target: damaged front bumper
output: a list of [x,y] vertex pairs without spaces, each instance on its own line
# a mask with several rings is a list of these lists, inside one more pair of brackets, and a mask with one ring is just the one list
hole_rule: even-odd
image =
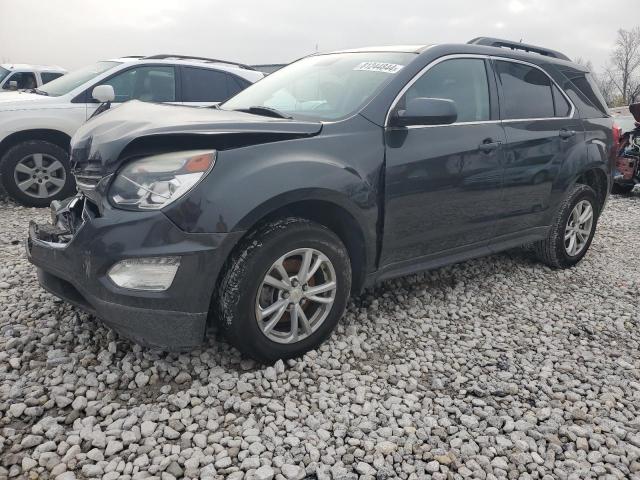
[[[107,209],[100,214],[91,201],[81,195],[52,205],[52,225],[30,224],[26,248],[29,261],[38,267],[38,281],[46,290],[95,315],[124,336],[140,344],[170,350],[182,350],[195,347],[203,341],[210,304],[217,277],[228,254],[241,232],[222,234],[184,232],[161,212],[135,212]],[[170,287],[162,291],[134,290],[117,286],[108,275],[110,268],[118,262],[126,259],[165,256],[180,257],[180,264]]]

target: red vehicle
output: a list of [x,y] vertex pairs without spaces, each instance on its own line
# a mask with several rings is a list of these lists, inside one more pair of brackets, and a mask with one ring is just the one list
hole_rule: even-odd
[[624,112],[612,112],[620,132],[620,137],[617,150],[616,168],[612,193],[617,194],[628,194],[633,190],[636,184],[640,184],[640,102],[629,106],[629,111],[632,116],[623,115]]

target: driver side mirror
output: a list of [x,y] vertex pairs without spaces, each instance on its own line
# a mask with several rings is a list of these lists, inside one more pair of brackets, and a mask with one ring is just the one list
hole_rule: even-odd
[[408,101],[405,109],[397,109],[391,120],[392,126],[398,126],[402,127],[418,125],[446,125],[454,123],[457,119],[458,114],[455,102],[449,99],[431,98],[418,97]]
[[12,80],[8,82],[9,87],[9,91],[10,90],[14,91],[18,89],[18,85],[17,81],[13,80]]
[[115,101],[115,93],[113,87],[110,85],[98,85],[93,89],[92,94],[92,98],[96,100],[101,103],[107,103]]

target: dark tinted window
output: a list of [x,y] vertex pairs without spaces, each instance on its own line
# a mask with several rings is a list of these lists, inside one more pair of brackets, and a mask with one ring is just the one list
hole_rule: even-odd
[[501,103],[502,119],[511,119],[548,118],[555,116],[554,104],[551,87],[551,81],[547,75],[539,69],[522,64],[497,60],[496,66],[502,89],[503,95]]
[[558,87],[554,84],[552,88],[555,110],[555,117],[568,117],[571,112],[571,106],[564,96],[563,96]]
[[230,97],[227,82],[227,74],[219,71],[197,68],[187,67],[183,67],[182,85],[183,101],[188,102],[220,102],[225,100]]
[[114,88],[115,96],[115,102],[124,102],[133,99],[144,101],[157,102],[172,102],[176,100],[175,93],[175,77],[174,68],[170,66],[140,66],[125,71],[101,83],[102,84],[110,85]]
[[29,72],[18,72],[12,74],[6,81],[3,87],[4,90],[10,90],[10,82],[16,82],[17,86],[17,89],[29,89],[36,88],[37,84],[36,79],[33,73]]
[[409,88],[404,97],[405,102],[418,97],[451,99],[455,102],[458,113],[457,122],[485,121],[490,119],[490,112],[489,89],[484,60],[478,59],[452,59],[440,63],[432,67]]
[[229,97],[233,96],[246,88],[250,85],[250,82],[239,78],[232,75],[227,75],[228,91]]
[[588,100],[591,105],[592,105],[602,113],[607,114],[608,110],[606,102],[602,96],[591,75],[582,73],[583,74],[572,75],[571,80],[572,82]]
[[45,84],[63,75],[62,73],[48,72],[41,72],[40,74],[43,84]]

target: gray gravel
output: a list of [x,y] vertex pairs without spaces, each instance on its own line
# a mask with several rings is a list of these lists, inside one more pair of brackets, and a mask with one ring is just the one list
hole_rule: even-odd
[[122,339],[87,315],[38,288],[34,269],[27,263],[21,245],[29,218],[46,221],[48,212],[0,204],[0,477],[69,480],[84,478],[227,478],[231,479],[376,478],[542,478],[640,478],[640,366],[638,329],[640,294],[640,194],[610,200],[590,253],[575,270],[554,272],[534,262],[526,252],[515,251],[387,283],[353,300],[335,335],[319,349],[300,359],[261,368],[212,336],[203,349],[180,355],[144,350]]

